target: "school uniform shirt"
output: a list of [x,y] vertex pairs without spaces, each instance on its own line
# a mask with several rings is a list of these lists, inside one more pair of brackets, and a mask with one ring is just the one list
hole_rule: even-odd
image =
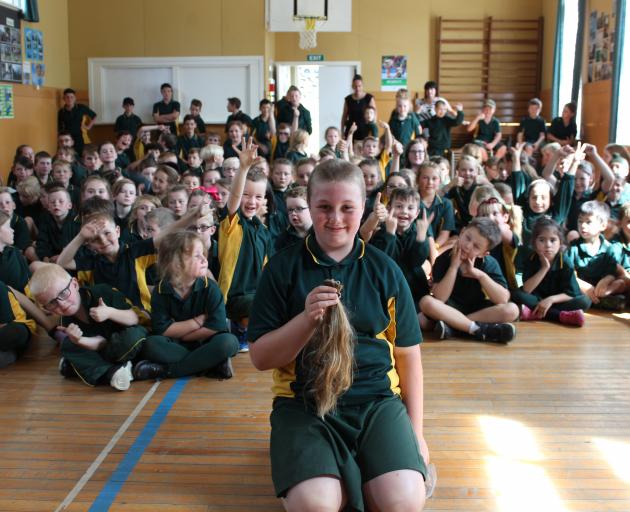
[[134,114],[128,115],[124,113],[117,117],[115,123],[114,130],[115,132],[128,131],[132,136],[135,141],[137,133],[139,129],[142,125],[142,121],[140,117]]
[[400,119],[398,113],[394,110],[389,120],[389,124],[392,136],[398,141],[405,146],[412,140],[420,136],[421,132],[420,123],[415,114],[409,113],[404,119]]
[[205,123],[200,115],[194,116],[194,118],[196,125],[196,126],[198,133],[205,134],[206,132],[206,127]]
[[293,226],[289,225],[289,227],[276,238],[274,244],[275,249],[274,253],[301,242],[305,239],[300,236]]
[[622,235],[617,235],[612,241],[613,254],[615,258],[616,263],[622,266],[626,271],[630,271],[630,243],[625,241]]
[[484,142],[489,143],[493,141],[497,133],[501,133],[500,122],[496,117],[492,117],[489,123],[486,123],[485,119],[480,120],[477,125],[477,132],[475,136],[475,140]]
[[[277,103],[277,113],[276,124],[286,123],[290,126],[292,126],[294,116],[293,107],[290,103],[283,99]],[[297,107],[300,113],[298,121],[298,128],[307,131],[310,135],[312,132],[311,112],[301,104]]]
[[146,270],[157,262],[157,252],[152,238],[132,243],[120,243],[120,248],[115,261],[111,262],[102,255],[85,251],[77,253],[75,257],[77,276],[81,283],[97,284],[104,283],[116,288],[122,292],[131,302],[135,306],[150,312],[151,302],[151,295],[148,287],[146,275]]
[[34,203],[29,205],[25,205],[21,202],[17,193],[12,196],[16,204],[16,208],[14,213],[23,219],[27,219],[25,218],[28,217],[32,218],[36,226],[40,226],[39,225],[41,218],[46,210],[44,208],[39,200]]
[[285,232],[290,225],[287,215],[278,210],[266,215],[265,224],[267,226],[269,234],[269,251],[267,255],[269,258],[274,252],[276,240]]
[[[223,146],[224,154],[224,159],[231,158],[229,157],[234,157],[238,158],[238,155],[232,146],[232,141],[228,139],[224,142]],[[242,143],[237,146],[237,149],[242,150]]]
[[[448,299],[464,306],[472,306],[485,303],[488,299],[479,281],[473,278],[465,277],[461,274],[461,269],[459,269],[457,275],[451,294]],[[484,272],[496,283],[507,289],[508,284],[497,261],[493,257],[488,255],[482,258],[475,258],[474,267]],[[435,261],[432,272],[433,282],[436,283],[441,281],[446,274],[450,266],[452,249],[449,249],[438,257]]]
[[116,168],[122,169],[126,169],[130,164],[130,160],[128,155],[124,152],[120,152],[122,153],[118,153],[115,163]]
[[273,191],[275,206],[277,211],[283,215],[288,217],[288,215],[285,197],[284,196],[288,188],[284,190],[279,190],[274,188]]
[[421,200],[420,205],[420,215],[422,215],[422,211],[426,210],[427,219],[432,214],[435,216],[431,222],[431,230],[437,239],[442,230],[452,232],[456,231],[455,217],[452,203],[449,199],[441,197],[439,194],[436,194],[430,207],[427,207]]
[[291,150],[286,153],[285,158],[289,159],[294,165],[300,160],[308,158],[308,154],[301,152],[293,150]]
[[512,239],[509,243],[502,242],[490,251],[490,255],[498,262],[502,272],[508,283],[510,289],[517,289],[516,270],[516,257],[519,253],[520,239],[515,233],[512,233]]
[[596,199],[598,195],[598,191],[590,190],[583,193],[581,197],[577,198],[574,192],[567,216],[566,225],[567,231],[576,230],[577,232],[578,226],[578,220],[581,207],[584,203],[592,200]]
[[519,127],[519,132],[524,132],[524,138],[525,142],[531,143],[535,143],[538,139],[541,132],[546,134],[547,130],[546,129],[545,119],[540,116],[534,118],[527,116],[521,119]]
[[36,322],[33,320],[28,318],[15,296],[9,289],[4,282],[0,281],[0,324],[8,324],[12,322],[23,323],[27,328],[31,334],[35,334],[37,327]]
[[204,144],[202,138],[197,135],[193,135],[191,138],[185,135],[180,135],[177,139],[177,146],[176,150],[178,157],[181,153],[181,157],[186,160],[188,156],[189,151],[193,148],[202,148]]
[[258,144],[266,146],[270,154],[271,152],[271,146],[272,142],[270,134],[269,120],[263,120],[261,116],[258,116],[253,119],[252,124],[252,135],[257,140]]
[[453,127],[461,125],[464,119],[464,111],[457,111],[457,115],[454,118],[448,115],[441,117],[434,116],[427,120],[422,122],[422,127],[429,130],[428,151],[433,155],[442,155],[446,150],[450,150],[452,144],[450,132]]
[[80,231],[81,227],[80,223],[71,210],[59,225],[54,217],[47,211],[43,216],[39,228],[37,240],[35,248],[37,256],[42,260],[59,255],[62,251]]
[[23,218],[15,213],[11,215],[10,226],[14,231],[14,243],[13,245],[22,251],[26,250],[28,247],[32,245],[32,240],[28,226]]
[[74,108],[67,110],[64,105],[58,112],[58,132],[66,131],[70,132],[75,144],[75,149],[79,155],[83,147],[84,143],[89,142],[83,129],[84,116],[93,119],[98,115],[84,104],[75,103]]
[[271,239],[269,231],[256,215],[250,219],[245,218],[239,209],[232,217],[228,216],[221,221],[219,232],[219,258],[221,267],[218,282],[226,304],[230,298],[254,293],[271,249]]
[[[170,114],[176,111],[181,113],[180,103],[176,101],[172,100],[168,103],[161,101],[157,102],[153,104],[152,114],[157,114],[161,115]],[[169,123],[159,123],[164,124],[170,128],[170,133],[176,135],[178,134],[177,121],[173,121]]]
[[[74,162],[71,164],[72,176],[69,183],[75,187],[80,188],[83,182],[87,177],[90,173],[80,162]],[[100,172],[97,169],[95,172],[96,173]]]
[[[248,340],[253,343],[266,333],[276,330],[304,311],[305,297],[327,279],[335,279],[343,284],[341,299],[356,334],[353,380],[350,389],[339,398],[339,405],[359,404],[400,394],[399,379],[393,355],[394,347],[409,347],[419,344],[422,339],[411,293],[402,273],[396,264],[380,250],[366,244],[357,237],[350,253],[340,262],[332,260],[317,243],[315,236],[309,235],[303,242],[285,249],[272,258],[261,279],[254,301],[248,328]],[[291,363],[273,370],[273,391],[275,396],[310,401],[308,383],[310,375],[309,368],[303,366],[302,352]]]
[[471,197],[477,185],[473,183],[469,189],[465,189],[464,187],[452,187],[447,193],[445,197],[452,201],[455,213],[457,229],[459,230],[468,225],[472,218],[467,207],[469,206]]
[[[529,293],[541,298],[545,298],[550,296],[564,293],[572,297],[577,297],[582,295],[575,276],[575,269],[562,253],[559,253],[553,261],[550,268],[543,279],[535,289]],[[540,260],[538,254],[534,252],[530,252],[526,260],[523,272],[523,282],[525,282],[539,271],[541,267]]]
[[575,138],[577,135],[577,126],[575,120],[571,119],[569,125],[565,125],[562,117],[557,117],[552,120],[551,126],[550,126],[548,133],[562,140],[571,138]]
[[289,145],[288,141],[284,143],[279,141],[276,137],[272,137],[272,161],[278,158],[285,158],[287,153],[289,149]]
[[414,306],[418,312],[418,302],[425,295],[430,293],[427,277],[422,267],[429,254],[429,244],[428,239],[433,236],[430,225],[425,240],[421,242],[417,240],[417,230],[415,220],[408,229],[402,233],[389,234],[383,224],[374,234],[369,242],[381,250],[396,262],[400,268],[410,288],[414,301]]
[[173,323],[188,320],[205,313],[206,319],[201,326],[214,331],[227,331],[226,313],[222,295],[217,283],[206,277],[195,279],[189,294],[184,298],[180,297],[173,287],[170,281],[163,279],[155,287],[151,296],[152,326],[154,334],[163,334]]
[[61,322],[63,326],[68,326],[73,323],[79,326],[85,337],[101,336],[109,340],[113,334],[122,331],[128,327],[108,319],[103,322],[95,322],[89,315],[90,308],[99,306],[99,299],[103,299],[103,301],[106,305],[119,310],[127,310],[132,309],[132,304],[125,295],[115,288],[107,284],[102,283],[89,286],[80,286],[79,292],[81,303],[88,315],[88,322],[84,322],[76,316],[72,316],[62,317]]
[[608,275],[616,275],[616,268],[617,264],[615,258],[612,245],[607,241],[603,235],[599,235],[600,246],[595,254],[591,254],[587,245],[581,237],[571,243],[565,254],[566,259],[575,269],[579,278],[595,286],[598,281]]
[[7,246],[0,253],[0,280],[13,288],[23,292],[31,276],[28,264],[21,251],[12,246]]

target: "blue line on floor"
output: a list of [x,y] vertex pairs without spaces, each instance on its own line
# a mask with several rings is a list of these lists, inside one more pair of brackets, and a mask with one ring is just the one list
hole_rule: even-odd
[[125,456],[104,486],[90,508],[88,512],[106,512],[114,502],[119,492],[155,435],[188,382],[189,377],[176,380],[161,402]]

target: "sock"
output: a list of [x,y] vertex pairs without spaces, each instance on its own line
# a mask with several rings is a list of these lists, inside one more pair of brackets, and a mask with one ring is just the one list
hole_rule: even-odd
[[560,312],[560,311],[554,308],[550,308],[547,312],[544,318],[546,320],[557,322],[559,322]]
[[475,322],[471,322],[470,327],[469,325],[468,333],[471,334],[471,335],[476,333],[480,328],[480,326]]

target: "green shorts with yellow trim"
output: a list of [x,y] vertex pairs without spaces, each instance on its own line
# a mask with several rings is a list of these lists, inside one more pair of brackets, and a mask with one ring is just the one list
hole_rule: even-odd
[[299,400],[287,398],[276,398],[271,416],[271,453],[272,477],[277,497],[284,497],[291,488],[303,481],[325,475],[337,477],[342,481],[347,494],[349,508],[363,511],[362,485],[376,477],[389,472],[406,469],[418,471],[425,477],[426,468],[418,447],[417,439],[405,406],[398,395],[357,405],[338,406],[335,413],[326,415],[324,419],[317,417],[312,407]]

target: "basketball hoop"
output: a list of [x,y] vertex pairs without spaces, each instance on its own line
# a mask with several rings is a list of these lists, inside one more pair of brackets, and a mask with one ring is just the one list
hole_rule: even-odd
[[315,48],[317,45],[317,22],[323,19],[319,17],[303,17],[301,18],[304,22],[303,29],[299,33],[299,47],[304,50]]

